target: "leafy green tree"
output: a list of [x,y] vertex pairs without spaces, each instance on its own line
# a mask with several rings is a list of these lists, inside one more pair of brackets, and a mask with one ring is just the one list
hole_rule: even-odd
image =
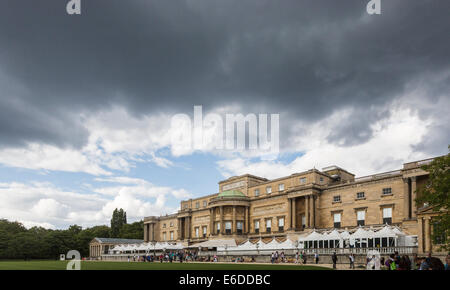
[[119,237],[121,238],[130,239],[140,239],[144,236],[143,227],[144,229],[143,221],[139,221],[129,224],[124,224],[121,229]]
[[126,216],[126,212],[121,208],[120,210],[116,208],[113,212],[113,213],[111,221],[111,237],[113,238],[115,238],[119,237],[121,228],[125,224],[127,224]]
[[416,199],[417,206],[419,207],[425,204],[431,208],[435,212],[440,212],[440,216],[433,217],[433,224],[432,239],[441,243],[443,249],[450,250],[450,239],[448,239],[450,232],[450,213],[449,215],[450,197],[449,193],[450,185],[450,153],[444,156],[436,158],[429,164],[422,167],[423,170],[429,172],[429,178],[426,184],[419,189],[418,196]]

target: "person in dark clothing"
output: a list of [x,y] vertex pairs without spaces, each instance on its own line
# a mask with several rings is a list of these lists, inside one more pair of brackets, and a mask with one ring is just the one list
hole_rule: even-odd
[[334,269],[336,269],[337,257],[336,252],[334,252],[332,256],[333,268]]

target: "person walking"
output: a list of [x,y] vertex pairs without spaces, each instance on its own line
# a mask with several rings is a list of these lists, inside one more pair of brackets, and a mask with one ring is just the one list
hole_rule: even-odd
[[315,263],[318,264],[319,260],[319,255],[317,251],[315,254]]
[[299,252],[296,252],[295,257],[295,264],[298,264],[299,260]]
[[355,269],[354,265],[355,259],[354,255],[353,254],[352,252],[349,256],[350,268],[351,269]]
[[333,268],[334,269],[336,269],[337,257],[336,252],[334,252],[332,256]]

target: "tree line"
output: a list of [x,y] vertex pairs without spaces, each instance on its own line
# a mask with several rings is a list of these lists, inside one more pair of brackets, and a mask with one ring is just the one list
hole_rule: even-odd
[[87,228],[83,228],[77,225],[72,225],[65,229],[59,229],[55,230],[38,227],[26,228],[19,222],[0,219],[0,259],[58,259],[60,254],[65,254],[70,250],[78,250],[83,258],[89,255],[89,243],[94,237],[112,238],[143,239],[143,220],[129,224],[126,221],[126,213],[121,209],[116,209],[111,220],[111,227],[104,225]]

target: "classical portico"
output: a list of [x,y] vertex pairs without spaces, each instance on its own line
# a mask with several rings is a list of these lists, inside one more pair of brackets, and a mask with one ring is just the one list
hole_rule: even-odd
[[237,190],[231,190],[220,193],[216,198],[212,198],[208,206],[210,213],[210,235],[212,238],[217,237],[221,237],[225,235],[241,235],[248,234],[250,229],[249,224],[249,198],[241,192]]

